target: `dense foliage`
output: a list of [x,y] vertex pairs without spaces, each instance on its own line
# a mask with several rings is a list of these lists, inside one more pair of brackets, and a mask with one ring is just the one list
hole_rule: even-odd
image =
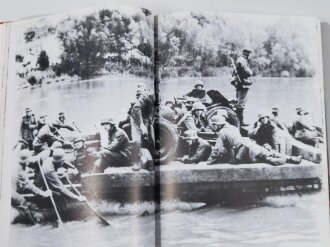
[[227,73],[230,62],[230,56],[237,58],[240,54],[241,50],[246,47],[253,51],[250,62],[255,75],[276,77],[280,76],[309,77],[314,75],[314,67],[316,51],[316,47],[311,47],[317,36],[315,23],[299,18],[263,16],[235,15],[223,14],[219,15],[210,13],[202,15],[189,12],[183,12],[159,16],[159,52],[160,74],[162,78],[181,76],[212,76]]

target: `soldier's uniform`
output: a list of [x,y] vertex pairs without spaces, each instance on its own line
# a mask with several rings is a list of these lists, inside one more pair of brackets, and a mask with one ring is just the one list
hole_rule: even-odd
[[[53,191],[55,196],[65,199],[70,198],[68,199],[79,200],[80,197],[76,195],[66,188],[62,182],[57,172],[58,169],[68,163],[64,162],[64,153],[63,149],[55,149],[54,152],[53,157],[46,159],[41,169],[44,174],[46,180],[50,189]],[[64,198],[61,196],[65,196]]]
[[293,123],[294,134],[294,138],[306,144],[314,146],[318,146],[320,144],[318,143],[323,143],[323,138],[322,133],[318,132],[315,127],[310,126],[307,122],[305,113],[303,108],[299,107],[295,110],[297,110],[297,114],[298,114],[296,119]]
[[126,133],[121,129],[114,127],[108,132],[108,137],[107,146],[102,147],[100,154],[101,161],[100,162],[100,172],[102,172],[108,167],[118,167],[131,166],[131,149],[128,137]]
[[[147,145],[148,149],[154,149],[154,128],[153,124],[154,118],[154,96],[152,92],[144,89],[139,88],[137,92],[138,98],[133,106],[130,120],[131,124],[131,132],[133,145],[132,150],[132,159],[134,166],[137,170],[141,168],[140,160],[141,154],[142,141],[144,137],[147,141]],[[141,129],[141,125],[145,125],[147,133],[143,133],[143,130]],[[153,150],[149,150],[152,152],[153,154]]]
[[200,162],[208,160],[209,156],[211,152],[211,147],[209,143],[205,140],[197,136],[197,132],[193,130],[188,130],[186,131],[185,131],[183,139],[187,140],[191,140],[191,145],[189,145],[188,155],[187,155],[180,159],[182,161],[187,164],[196,164]]
[[33,143],[33,147],[36,153],[37,152],[38,153],[48,148],[49,147],[56,141],[63,143],[64,141],[63,139],[56,135],[55,134],[57,130],[57,129],[53,127],[48,124],[45,124],[39,131],[36,137],[34,138]]
[[[27,142],[30,150],[33,150],[33,143],[34,135],[33,133],[36,128],[37,130],[38,124],[34,114],[30,115],[23,116],[20,129],[20,137]],[[31,112],[30,108],[26,108],[27,112]]]
[[[200,102],[195,102],[192,107],[192,109],[191,111],[186,113],[180,121],[181,122],[183,122],[185,129],[190,130],[194,130],[198,132],[203,131],[205,131],[205,129],[207,126],[208,125],[206,117],[204,114],[206,107]],[[203,113],[197,116],[194,113],[194,111],[198,111],[196,110],[203,111]]]
[[278,106],[273,106],[272,109],[272,116],[270,118],[271,121],[280,129],[286,132],[288,132],[288,127],[286,123],[279,117],[279,112],[280,110]]
[[272,122],[268,120],[269,121],[265,124],[259,122],[260,118],[265,117],[269,118],[269,116],[265,114],[259,114],[258,117],[258,122],[255,122],[252,129],[249,133],[249,137],[254,140],[255,140],[257,144],[262,146],[267,145],[268,145],[274,150],[278,150],[277,145],[278,144],[276,127],[272,124]]
[[208,161],[209,164],[220,162],[241,163],[261,162],[265,162],[274,165],[281,165],[287,162],[295,163],[297,164],[301,162],[301,157],[294,157],[281,154],[275,151],[270,151],[247,138],[243,138],[240,133],[238,129],[234,126],[226,122],[224,117],[218,116],[220,120],[218,121],[223,127],[220,129],[218,138]]
[[196,81],[195,84],[194,89],[188,93],[183,96],[185,97],[189,97],[197,99],[203,102],[206,102],[206,97],[207,95],[205,90],[201,89],[197,89],[198,86],[204,87],[204,83],[201,81]]
[[241,125],[245,125],[243,119],[244,111],[247,100],[247,97],[248,91],[252,84],[252,82],[250,78],[251,77],[253,73],[251,69],[249,68],[248,63],[248,58],[251,52],[251,51],[247,49],[243,49],[242,54],[243,55],[239,57],[236,62],[236,69],[237,73],[236,74],[234,70],[233,76],[231,80],[232,85],[234,85],[236,89],[236,97],[238,102],[236,106],[236,110],[238,117],[241,121]]

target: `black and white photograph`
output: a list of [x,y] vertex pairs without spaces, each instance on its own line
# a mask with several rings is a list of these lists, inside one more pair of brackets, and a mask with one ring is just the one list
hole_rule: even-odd
[[128,6],[94,7],[0,24],[0,77],[1,87],[0,114],[0,230],[1,246],[20,247],[68,246],[72,247],[99,246],[168,247],[172,246],[279,247],[324,247],[330,244],[328,170],[324,89],[320,21],[312,17],[246,14],[240,13],[195,11],[191,10],[155,13],[147,8]]
[[155,237],[153,192],[152,187],[136,188],[134,173],[138,173],[137,177],[152,183],[154,176],[153,170],[154,136],[153,123],[154,119],[153,58],[153,17],[148,9],[128,7],[81,10],[71,14],[41,18],[17,24],[14,30],[15,48],[15,62],[12,67],[15,72],[8,93],[13,99],[7,109],[13,109],[12,119],[9,115],[6,124],[10,124],[10,141],[6,143],[11,150],[8,159],[13,169],[12,176],[10,246],[90,246],[96,243],[100,246],[120,246],[154,246]]
[[174,197],[206,203],[204,208],[187,214],[179,212],[160,215],[161,237],[166,246],[213,246],[233,246],[325,246],[327,242],[327,229],[328,219],[321,216],[327,212],[327,175],[323,172],[327,165],[324,129],[323,86],[320,60],[319,27],[316,20],[312,18],[190,12],[186,11],[160,15],[158,19],[158,64],[160,111],[159,130],[161,143],[160,153],[164,166],[160,167],[162,199]]

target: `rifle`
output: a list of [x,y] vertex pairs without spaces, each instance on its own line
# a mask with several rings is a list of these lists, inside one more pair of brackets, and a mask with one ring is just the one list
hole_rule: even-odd
[[237,68],[235,63],[232,57],[230,57],[232,67],[233,67],[235,75],[238,79],[240,85],[241,83],[242,85],[242,81],[237,71]]

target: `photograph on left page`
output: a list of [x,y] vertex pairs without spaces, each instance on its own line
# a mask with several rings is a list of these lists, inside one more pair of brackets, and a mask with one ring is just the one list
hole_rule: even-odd
[[155,236],[154,204],[152,186],[135,186],[141,182],[152,184],[154,177],[153,155],[154,151],[153,109],[154,105],[153,62],[153,18],[150,11],[142,8],[120,7],[116,8],[101,8],[81,10],[70,14],[45,17],[12,24],[10,55],[11,63],[8,74],[5,130],[6,134],[4,163],[11,169],[11,182],[3,185],[4,189],[11,190],[9,204],[11,199],[9,237],[9,246],[90,246],[96,243],[100,246],[119,246],[154,246]]

